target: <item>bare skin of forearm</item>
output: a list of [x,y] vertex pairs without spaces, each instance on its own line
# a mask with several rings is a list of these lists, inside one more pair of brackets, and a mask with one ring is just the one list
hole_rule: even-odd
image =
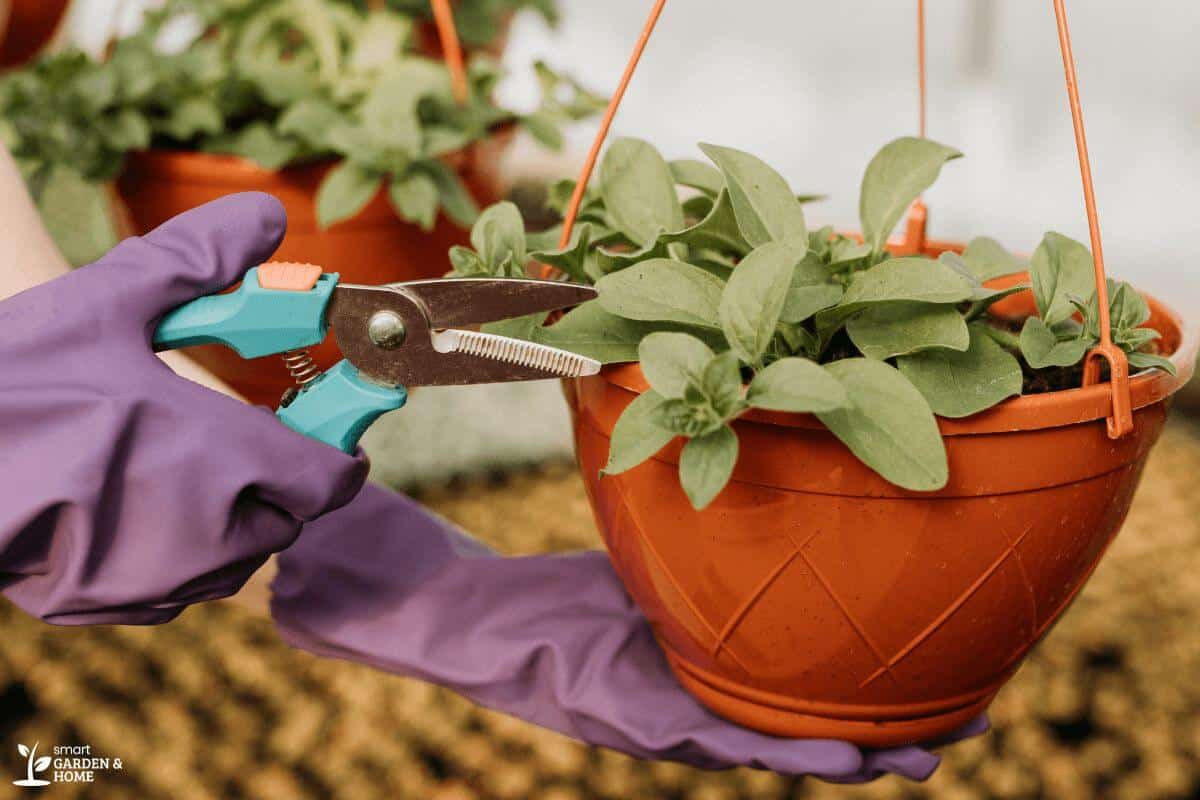
[[[0,145],[0,300],[68,273],[70,268],[45,228],[14,161],[6,148]],[[239,396],[233,389],[183,354],[171,352],[162,354],[163,360],[180,375],[234,397]]]

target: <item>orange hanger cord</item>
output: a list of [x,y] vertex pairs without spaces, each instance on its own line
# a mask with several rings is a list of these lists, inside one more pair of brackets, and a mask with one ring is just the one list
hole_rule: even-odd
[[917,51],[918,73],[919,109],[919,137],[926,138],[927,108],[926,62],[925,4],[925,0],[917,0]]
[[[609,102],[576,184],[565,215],[559,247],[564,248],[569,244],[586,188],[616,113],[665,5],[666,0],[656,0],[637,42],[619,83]],[[551,269],[547,267],[542,272],[547,272]]]
[[431,0],[433,15],[446,64],[450,73],[454,97],[460,105],[466,102],[468,95],[468,83],[461,44],[455,26],[450,0]]
[[[918,131],[921,138],[926,138],[927,118],[926,47],[925,14],[925,0],[917,0],[917,69],[919,102],[918,107]],[[911,206],[907,217],[904,241],[901,249],[904,254],[921,254],[925,247],[928,212],[922,197],[918,197]]]
[[1103,358],[1109,363],[1112,392],[1112,414],[1108,420],[1108,431],[1111,438],[1118,438],[1131,431],[1133,426],[1129,384],[1127,359],[1123,351],[1112,342],[1108,292],[1098,215],[1073,54],[1063,0],[1053,0],[1080,169],[1094,263],[1101,343],[1087,354],[1083,382],[1085,386],[1098,382],[1100,375],[1098,358]]

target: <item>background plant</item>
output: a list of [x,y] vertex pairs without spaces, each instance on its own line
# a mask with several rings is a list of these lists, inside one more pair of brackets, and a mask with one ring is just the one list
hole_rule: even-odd
[[[352,217],[384,186],[399,217],[431,229],[439,210],[467,226],[479,213],[461,181],[442,158],[508,124],[522,125],[547,146],[560,146],[559,124],[595,111],[599,100],[542,64],[536,67],[544,92],[542,107],[525,116],[495,105],[491,94],[502,73],[486,54],[475,52],[469,62],[470,93],[464,105],[454,101],[448,72],[440,60],[418,53],[415,31],[428,5],[404,1],[372,12],[345,0],[171,0],[160,10],[148,13],[141,31],[115,43],[104,63],[72,50],[48,56],[31,67],[0,77],[0,138],[12,152],[53,227],[53,203],[85,182],[103,182],[116,176],[128,151],[150,148],[187,149],[244,156],[269,169],[331,157],[342,160],[321,186],[316,209],[322,226]],[[504,14],[530,4],[553,16],[549,3],[512,0],[474,0],[456,5],[468,41],[481,42],[495,36]]]
[[[891,257],[886,241],[913,201],[935,181],[945,163],[962,154],[930,140],[903,137],[885,145],[867,166],[860,191],[861,240],[825,228],[809,231],[800,198],[779,174],[750,153],[701,144],[712,165],[693,160],[667,161],[649,144],[632,138],[615,141],[606,153],[567,248],[550,249],[561,229],[527,237],[517,208],[504,203],[485,210],[472,231],[472,249],[456,248],[449,254],[456,275],[522,276],[527,259],[554,265],[574,281],[594,283],[600,295],[547,327],[541,315],[497,324],[502,331],[612,362],[639,361],[650,387],[627,407],[614,428],[606,474],[620,473],[652,456],[678,435],[687,438],[679,463],[681,483],[695,508],[704,508],[729,481],[739,447],[731,422],[749,408],[813,413],[863,462],[898,487],[928,492],[948,482],[946,452],[934,417],[968,417],[1015,395],[1079,381],[1079,364],[1099,336],[1091,257],[1085,246],[1058,233],[1048,232],[1028,264],[988,238],[976,238],[958,255]],[[1174,368],[1153,350],[1157,332],[1142,326],[1150,315],[1145,300],[1126,283],[1111,284],[1113,335],[1135,368]],[[996,301],[1031,287],[1038,307],[1016,334],[1015,322],[989,313]],[[1032,282],[992,289],[986,282],[1029,270]],[[550,203],[561,210],[574,186],[566,181],[551,187]]]

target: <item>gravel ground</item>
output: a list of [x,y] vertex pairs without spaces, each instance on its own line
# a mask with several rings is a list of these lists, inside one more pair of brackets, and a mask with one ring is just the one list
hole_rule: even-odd
[[[0,607],[0,776],[18,777],[24,766],[15,744],[91,744],[94,753],[122,757],[125,769],[99,775],[95,784],[55,784],[44,796],[68,798],[419,798],[423,800],[564,800],[650,798],[709,800],[808,798],[1200,798],[1200,532],[1195,477],[1200,471],[1200,425],[1184,421],[1171,424],[1151,461],[1126,528],[1073,608],[993,706],[994,732],[946,750],[944,767],[925,785],[889,778],[865,787],[837,787],[747,771],[707,773],[668,764],[650,764],[580,745],[501,715],[477,709],[447,692],[348,663],[321,660],[287,649],[262,617],[225,602],[194,608],[171,625],[155,628],[58,629],[30,620],[8,604]],[[580,481],[568,465],[555,465],[520,474],[425,491],[423,501],[498,546],[513,553],[590,547],[597,543]],[[3,779],[0,797],[25,796]]]

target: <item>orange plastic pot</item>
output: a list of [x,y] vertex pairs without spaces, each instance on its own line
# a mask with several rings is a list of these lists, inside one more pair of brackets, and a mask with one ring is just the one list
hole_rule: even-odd
[[[356,217],[322,230],[315,217],[315,192],[332,165],[328,162],[269,171],[238,157],[179,151],[150,151],[131,155],[117,185],[136,233],[145,233],[178,213],[230,193],[254,190],[269,192],[281,200],[288,214],[288,233],[273,259],[315,263],[332,272],[339,272],[344,282],[376,284],[442,276],[448,270],[447,251],[452,245],[468,243],[468,232],[441,214],[430,233],[398,218],[383,190]],[[188,349],[190,355],[255,403],[275,405],[293,381],[279,357],[244,360],[225,347],[203,346]],[[481,207],[498,201],[504,194],[498,164],[512,137],[512,129],[506,128],[452,156],[449,160]],[[319,366],[325,369],[341,357],[332,337],[310,351]]]
[[[566,386],[573,414],[577,454],[594,514],[621,579],[649,619],[675,673],[685,687],[714,712],[754,729],[787,737],[830,737],[876,746],[922,741],[945,734],[979,714],[1080,590],[1122,524],[1151,448],[1162,430],[1171,396],[1191,375],[1198,342],[1173,312],[1151,299],[1151,321],[1180,374],[1147,371],[1131,379],[1135,430],[1117,441],[1107,437],[1105,418],[1110,406],[1108,385],[1016,398],[968,419],[939,421],[948,452],[950,483],[937,493],[914,493],[891,485],[860,462],[813,416],[752,411],[734,423],[741,452],[731,483],[705,511],[694,511],[678,483],[679,440],[627,473],[600,478],[614,425],[626,405],[648,388],[638,364],[615,366]],[[1029,292],[1007,299],[1004,313],[1025,316],[1033,310]]]
[[0,68],[17,66],[29,60],[53,38],[66,14],[69,0],[0,0]]

